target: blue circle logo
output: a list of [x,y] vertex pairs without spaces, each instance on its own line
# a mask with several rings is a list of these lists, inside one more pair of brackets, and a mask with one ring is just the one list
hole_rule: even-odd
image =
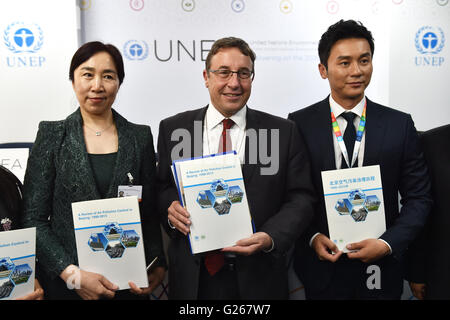
[[445,37],[444,33],[441,28],[437,27],[437,28],[429,26],[425,26],[420,28],[416,34],[415,39],[415,45],[418,52],[422,54],[436,54],[440,52],[443,48],[445,43]]
[[148,46],[146,42],[144,41],[130,40],[125,43],[125,44],[123,48],[124,54],[127,59],[132,60],[144,60],[148,55]]
[[422,43],[423,47],[429,50],[431,50],[435,48],[438,42],[438,39],[435,33],[431,32],[427,32],[422,38]]
[[143,51],[143,47],[140,45],[136,43],[132,45],[131,45],[129,49],[131,56],[135,57],[139,57],[141,56]]
[[26,25],[21,22],[16,22],[11,24],[5,29],[3,37],[4,43],[9,50],[15,53],[35,53],[42,47],[44,38],[42,29],[36,24],[30,25]]
[[245,10],[245,4],[243,0],[233,0],[231,4],[231,7],[234,12],[239,13]]
[[23,48],[24,46],[29,47],[33,44],[34,40],[34,36],[32,32],[28,29],[24,28],[20,28],[22,29],[17,30],[14,35],[14,40],[17,45],[18,46]]

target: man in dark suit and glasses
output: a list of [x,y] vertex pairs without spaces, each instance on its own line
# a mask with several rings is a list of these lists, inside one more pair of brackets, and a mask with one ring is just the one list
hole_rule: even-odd
[[[372,102],[365,95],[365,90],[371,81],[374,44],[371,33],[360,23],[351,20],[345,21],[341,20],[328,28],[319,41],[319,71],[322,79],[328,79],[331,93],[327,98],[313,105],[292,113],[287,117],[296,123],[300,133],[307,145],[312,165],[314,185],[321,198],[312,223],[296,245],[294,267],[305,288],[307,299],[399,299],[403,289],[402,270],[402,254],[423,227],[431,206],[430,187],[426,166],[419,144],[416,130],[410,115]],[[379,164],[381,173],[386,224],[386,231],[377,239],[367,239],[348,245],[348,249],[356,252],[342,254],[330,239],[321,178],[322,171]],[[331,127],[337,124],[344,136],[345,148],[338,141]],[[374,286],[370,285],[370,276],[377,276],[381,282]],[[364,126],[363,134],[357,138],[356,127],[360,130]],[[401,196],[402,209],[398,205],[398,192]],[[359,146],[354,142],[360,140]]]
[[[246,42],[241,39],[231,37],[218,40],[213,44],[206,60],[206,68],[203,72],[204,80],[210,95],[210,103],[204,108],[184,112],[161,121],[158,142],[159,166],[157,175],[159,184],[159,208],[166,229],[170,237],[169,251],[169,299],[288,299],[288,289],[286,253],[311,220],[315,198],[310,173],[310,165],[305,148],[293,122],[248,108],[246,104],[250,96],[254,72],[255,55]],[[180,205],[170,166],[175,158],[189,158],[221,152],[235,149],[241,161],[247,199],[254,224],[255,232],[251,237],[238,241],[235,246],[204,254],[192,255],[187,236],[190,224],[189,213]],[[261,161],[270,149],[271,164],[269,168],[266,161]],[[180,131],[190,134],[185,140],[179,141]],[[187,141],[187,148],[179,147]]]

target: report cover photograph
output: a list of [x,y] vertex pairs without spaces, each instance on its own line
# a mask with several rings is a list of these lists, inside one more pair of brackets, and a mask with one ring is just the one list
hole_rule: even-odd
[[322,172],[322,177],[325,201],[330,238],[344,253],[350,251],[344,247],[348,244],[370,238],[377,238],[385,232],[386,228],[380,167],[378,165],[372,166],[326,171]]
[[136,196],[78,202],[72,204],[73,215],[79,267],[84,270],[101,274],[115,284],[119,286],[119,290],[128,289],[130,280],[140,287],[148,287],[148,282],[144,250],[142,238],[142,231],[139,210],[138,200]]
[[235,152],[231,152],[222,154],[207,156],[200,158],[174,161],[174,173],[181,201],[191,216],[191,223],[189,237],[191,248],[193,254],[219,249],[234,245],[238,240],[249,237],[253,232],[253,226],[246,196],[240,161]]
[[0,232],[0,300],[10,300],[24,296],[34,291],[35,265],[36,227],[31,228]]

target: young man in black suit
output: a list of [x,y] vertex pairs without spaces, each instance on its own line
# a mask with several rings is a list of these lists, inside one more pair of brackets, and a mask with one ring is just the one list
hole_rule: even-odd
[[[371,33],[363,25],[352,20],[342,20],[331,26],[323,35],[319,43],[319,71],[322,79],[328,79],[331,93],[327,98],[313,105],[292,113],[287,117],[296,123],[300,133],[307,145],[312,165],[314,185],[321,199],[310,227],[297,243],[294,263],[295,269],[304,286],[307,299],[400,299],[403,285],[401,262],[402,254],[421,229],[430,210],[429,180],[423,156],[419,146],[417,134],[411,116],[373,102],[365,96],[365,90],[370,82],[373,68],[372,63],[374,44]],[[386,231],[377,239],[366,239],[346,246],[351,252],[344,255],[330,239],[321,178],[322,171],[379,164],[381,170],[386,226]],[[345,140],[350,136],[349,143],[345,143],[348,155],[344,156],[333,130],[331,114],[332,111]],[[356,131],[365,108],[365,128],[359,149],[355,143]],[[402,207],[399,212],[398,193],[400,192]]]
[[[157,176],[159,184],[159,207],[167,232],[171,238],[168,251],[169,261],[169,299],[288,299],[288,287],[286,253],[311,220],[315,198],[310,173],[310,166],[305,147],[294,124],[290,121],[248,108],[246,104],[250,96],[254,72],[255,55],[246,42],[241,39],[231,37],[217,40],[213,45],[206,60],[206,68],[202,74],[210,95],[210,103],[204,108],[184,112],[161,121],[158,142],[159,165]],[[236,151],[241,160],[247,199],[254,224],[255,232],[251,237],[238,241],[235,246],[223,249],[218,253],[223,264],[214,270],[204,265],[209,255],[192,255],[187,236],[190,224],[189,213],[180,205],[170,166],[175,158],[188,158],[216,153],[230,148]],[[269,168],[264,160],[266,154],[270,150],[271,162]],[[229,135],[225,143],[219,143],[221,137]],[[226,131],[226,124],[231,120],[231,127]]]

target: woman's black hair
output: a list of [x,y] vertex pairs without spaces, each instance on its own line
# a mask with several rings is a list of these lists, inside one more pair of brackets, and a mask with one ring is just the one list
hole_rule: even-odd
[[69,71],[69,78],[73,83],[74,79],[74,71],[83,63],[88,60],[97,53],[102,52],[107,52],[113,58],[114,62],[116,68],[119,81],[119,85],[121,85],[123,81],[125,75],[124,70],[124,65],[122,56],[120,52],[114,45],[110,44],[105,44],[99,41],[91,41],[93,42],[88,42],[81,46],[75,53],[72,58]]
[[8,213],[12,216],[19,217],[21,213],[22,207],[22,190],[23,186],[19,179],[10,171],[4,167],[0,165],[0,200],[5,207]]

